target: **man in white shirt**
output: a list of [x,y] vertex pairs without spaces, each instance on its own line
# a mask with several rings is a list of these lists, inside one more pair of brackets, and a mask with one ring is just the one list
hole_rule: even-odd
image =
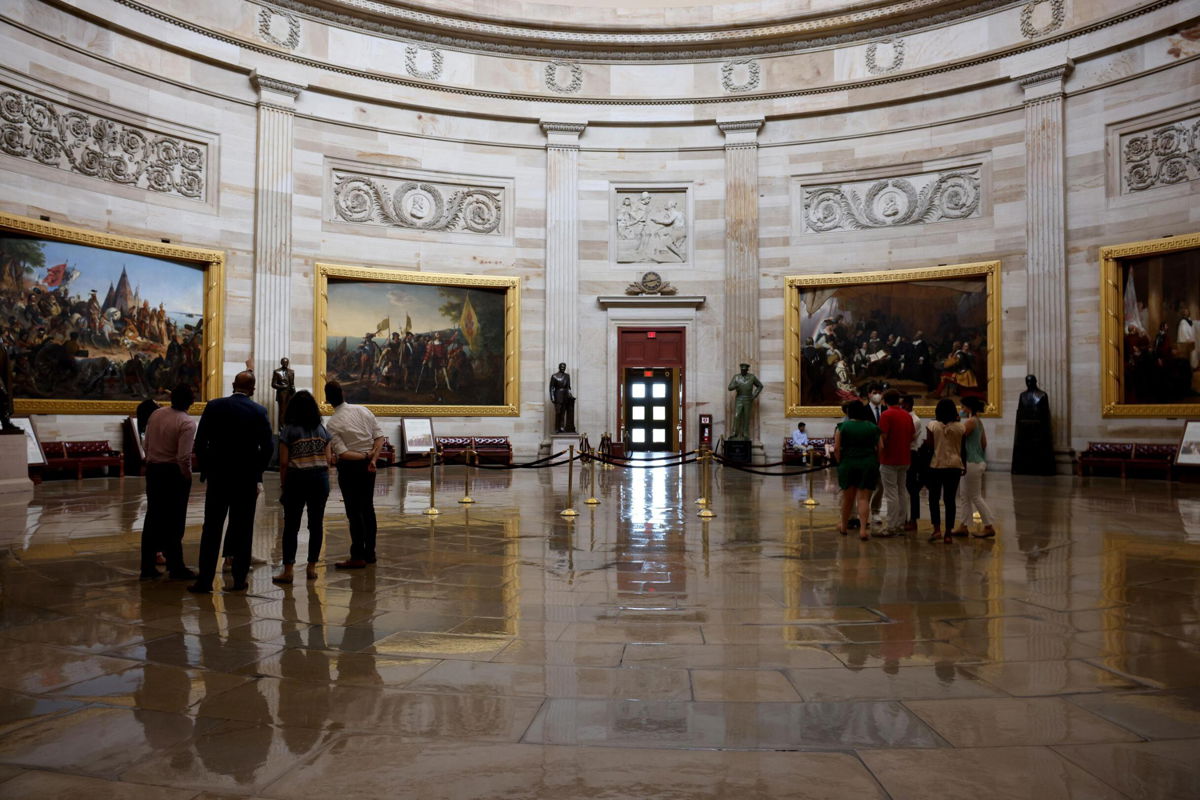
[[791,443],[793,447],[799,450],[806,450],[809,445],[809,438],[806,432],[806,424],[800,421],[797,425],[797,430],[791,434]]
[[376,562],[376,516],[373,503],[377,459],[384,440],[383,432],[373,414],[366,407],[345,403],[342,387],[337,381],[328,381],[325,386],[325,399],[335,408],[325,427],[331,437],[332,452],[336,464],[339,488],[342,494],[351,537],[351,548],[349,560],[335,563],[337,569],[360,569]]
[[905,531],[916,531],[920,513],[920,492],[925,482],[925,474],[929,467],[930,457],[929,451],[924,446],[928,433],[924,421],[914,412],[914,397],[907,395],[901,400],[901,407],[909,412],[914,424],[914,435],[910,446],[911,456],[910,467],[906,476],[906,484],[910,506],[907,521],[904,527]]

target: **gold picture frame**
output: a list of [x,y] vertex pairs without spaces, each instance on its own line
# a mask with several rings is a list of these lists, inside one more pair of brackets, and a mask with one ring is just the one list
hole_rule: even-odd
[[[223,357],[222,342],[225,254],[221,251],[202,249],[126,237],[48,222],[16,215],[0,213],[0,236],[13,235],[51,243],[60,243],[167,260],[203,271],[202,300],[203,339],[201,344],[200,389],[194,411],[202,410],[205,402],[221,395]],[[111,413],[132,414],[142,398],[138,397],[127,400],[94,400],[71,398],[46,398],[22,397],[18,390],[14,399],[14,410],[17,415]]]
[[[1001,316],[1000,261],[984,261],[935,267],[792,276],[785,278],[785,323],[784,340],[785,413],[787,417],[841,417],[840,403],[804,403],[803,331],[808,321],[802,308],[801,292],[824,289],[834,297],[838,289],[877,285],[881,290],[888,285],[973,280],[981,280],[980,290],[986,293],[983,302],[987,345],[985,385],[985,416],[999,416],[1001,412]],[[917,404],[915,411],[923,417],[933,416],[934,404]]]
[[[328,263],[316,263],[314,279],[314,392],[325,414],[332,410],[324,398],[324,384],[331,376],[328,362],[330,299],[330,283],[375,283],[394,286],[435,287],[441,289],[465,289],[503,290],[502,369],[497,371],[503,384],[500,388],[492,384],[484,387],[494,393],[499,388],[500,403],[447,403],[443,404],[386,402],[374,402],[369,396],[363,404],[377,415],[396,416],[520,416],[520,278],[444,273],[433,273],[359,267]],[[359,403],[348,389],[346,400]],[[348,340],[349,335],[337,334]],[[401,310],[392,313],[408,313]]]
[[[1127,276],[1122,274],[1124,262],[1156,256],[1165,256],[1187,250],[1200,249],[1200,232],[1102,247],[1099,252],[1101,273],[1100,297],[1101,307],[1101,380],[1102,416],[1107,418],[1124,417],[1175,418],[1200,416],[1200,402],[1178,402],[1174,403],[1129,401],[1126,389],[1126,346],[1127,314],[1125,309]],[[1155,332],[1145,331],[1148,342]]]

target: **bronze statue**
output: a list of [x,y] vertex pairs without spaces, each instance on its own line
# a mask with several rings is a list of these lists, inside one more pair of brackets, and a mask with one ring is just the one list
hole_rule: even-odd
[[749,440],[750,420],[753,404],[763,389],[763,385],[755,375],[749,372],[749,363],[741,363],[740,372],[734,376],[729,383],[728,390],[735,392],[735,407],[733,421],[728,440]]
[[278,425],[282,428],[287,406],[290,400],[296,393],[294,385],[294,371],[289,368],[290,360],[286,357],[282,357],[280,363],[280,367],[273,372],[270,386],[275,390],[278,413]]
[[8,434],[12,435],[23,434],[22,429],[12,424],[10,420],[14,412],[13,395],[13,374],[11,361],[6,347],[0,344],[0,434]]
[[575,433],[574,410],[575,399],[572,393],[570,378],[566,371],[566,363],[559,363],[557,372],[551,376],[549,384],[550,399],[555,409],[555,433]]
[[1019,395],[1011,469],[1012,474],[1052,475],[1056,473],[1050,412],[1047,393],[1039,388],[1035,375],[1027,375],[1026,380],[1027,389]]

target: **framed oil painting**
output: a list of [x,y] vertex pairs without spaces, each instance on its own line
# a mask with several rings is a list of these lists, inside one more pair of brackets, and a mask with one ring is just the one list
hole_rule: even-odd
[[515,416],[519,414],[519,278],[410,272],[318,264],[316,281],[315,358],[316,385],[319,393],[327,379],[341,382],[347,401],[368,406],[375,414],[429,416]]
[[0,213],[0,335],[13,365],[15,412],[21,414],[90,413],[131,413],[144,397],[167,402],[171,389],[180,382],[190,383],[199,402],[220,394],[223,253],[109,235]]
[[1188,234],[1101,248],[1102,392],[1102,412],[1105,417],[1196,417],[1200,412],[1200,234]]
[[402,443],[403,442],[402,458],[415,454],[427,454],[436,449],[436,442],[433,431],[432,418],[409,418],[401,420]]
[[927,268],[797,276],[786,278],[785,311],[785,399],[788,416],[841,416],[840,404],[863,396],[874,383],[914,396],[918,413],[928,417],[939,399],[975,396],[985,403],[985,415],[1000,414],[1000,314],[999,261]]

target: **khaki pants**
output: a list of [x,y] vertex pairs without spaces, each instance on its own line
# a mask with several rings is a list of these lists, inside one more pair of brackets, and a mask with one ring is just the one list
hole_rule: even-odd
[[909,507],[909,501],[907,487],[907,465],[880,465],[880,475],[883,497],[887,507],[887,514],[884,524],[884,531],[896,532],[901,531],[906,520]]
[[985,526],[994,525],[994,517],[990,508],[982,496],[982,488],[983,478],[986,468],[986,462],[967,462],[966,467],[966,474],[958,489],[958,504],[961,510],[961,524],[965,527],[969,527],[972,521],[973,512],[978,511]]

